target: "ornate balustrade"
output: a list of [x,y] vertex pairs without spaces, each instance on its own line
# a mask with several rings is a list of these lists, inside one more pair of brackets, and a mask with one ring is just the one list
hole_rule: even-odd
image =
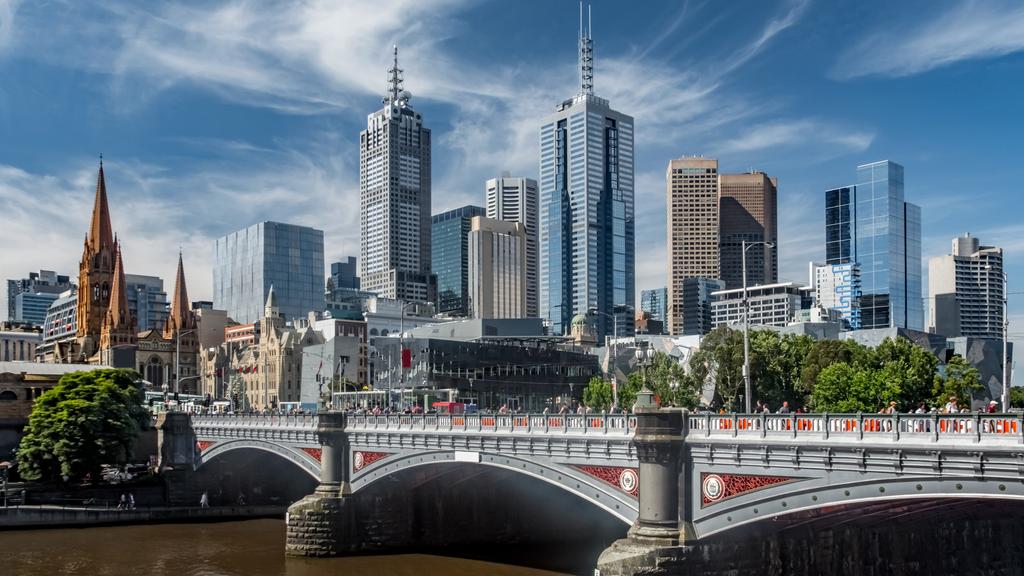
[[594,415],[494,414],[441,414],[403,415],[349,415],[345,429],[356,431],[419,431],[443,433],[450,432],[462,432],[502,434],[558,435],[614,436],[631,437],[636,427],[636,416],[622,414],[608,415]]

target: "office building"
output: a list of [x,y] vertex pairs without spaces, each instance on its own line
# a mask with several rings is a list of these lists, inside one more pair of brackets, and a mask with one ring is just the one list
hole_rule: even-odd
[[524,225],[526,237],[527,280],[526,278],[526,317],[538,317],[538,229],[539,225],[538,190],[537,181],[529,178],[521,177],[513,177],[505,171],[500,178],[489,179],[486,183],[486,217],[509,222],[518,222]]
[[682,307],[682,319],[679,325],[680,330],[679,335],[704,335],[710,332],[715,325],[713,321],[713,311],[714,293],[726,288],[724,281],[715,279],[692,277],[682,278],[680,290]]
[[394,50],[394,63],[389,72],[389,86],[381,109],[367,116],[367,129],[360,133],[360,223],[361,249],[358,263],[361,289],[376,293],[383,297],[422,302],[433,302],[436,298],[436,281],[431,273],[431,133],[423,124],[422,115],[409,105],[411,94],[403,89],[402,71],[398,66],[397,45]]
[[859,266],[853,263],[837,264],[818,266],[812,263],[811,267],[816,307],[825,311],[832,310],[838,312],[840,320],[847,329],[856,330],[861,328],[860,303],[861,286]]
[[469,315],[468,238],[472,218],[486,213],[483,207],[469,205],[432,216],[432,246],[431,261],[437,284],[437,312],[453,316],[465,316]]
[[344,261],[334,262],[330,264],[329,290],[333,288],[356,290],[360,290],[360,279],[358,275],[358,262],[356,257],[350,256]]
[[[596,310],[596,328],[598,340],[612,332],[612,314],[635,305],[634,153],[634,119],[611,108],[609,101],[595,95],[593,84],[593,46],[589,31],[585,32],[580,28],[580,88],[576,95],[558,104],[554,112],[545,119],[540,129],[539,304],[541,316],[548,320],[550,333],[560,335],[569,332],[573,316]],[[631,308],[618,324],[623,333],[632,334],[634,315]]]
[[307,227],[268,221],[253,225],[216,240],[214,248],[213,288],[215,308],[226,311],[229,317],[242,324],[254,323],[261,318],[264,305],[272,285],[276,295],[279,309],[286,319],[305,318],[310,311],[321,312],[324,307],[324,236],[322,231]]
[[[41,327],[43,320],[36,322],[19,317],[16,307],[16,297],[21,293],[40,294],[59,294],[71,288],[72,284],[69,277],[64,275],[57,275],[54,271],[41,270],[37,272],[30,272],[28,278],[7,280],[7,298],[8,320],[15,322],[32,322]],[[34,313],[34,308],[29,305],[30,313]]]
[[929,262],[929,331],[949,337],[963,337],[1003,339],[1003,301],[1004,297],[1003,258],[1003,248],[981,245],[978,238],[966,234],[953,239],[951,254],[932,258]]
[[136,319],[138,331],[153,330],[161,330],[166,322],[169,315],[167,296],[163,286],[163,281],[160,277],[130,274],[126,274],[126,285],[129,309]]
[[777,180],[761,172],[751,172],[740,174],[720,174],[719,181],[720,277],[728,288],[743,288],[743,243],[765,242],[773,245],[760,245],[749,248],[746,253],[746,282],[748,286],[776,283],[778,273],[777,196]]
[[39,328],[33,328],[7,329],[0,326],[0,361],[7,362],[33,362],[36,356],[36,350],[43,342]]
[[14,302],[15,304],[14,314],[11,321],[38,327],[43,326],[48,308],[58,299],[59,294],[55,293],[39,292],[21,292],[15,296]]
[[[748,324],[753,325],[760,325],[784,327],[797,319],[801,310],[809,309],[812,305],[812,297],[808,288],[796,283],[778,283],[747,288],[749,307]],[[729,289],[713,292],[714,300],[712,304],[712,322],[714,326],[742,326],[743,320],[742,289]]]
[[468,237],[469,314],[474,318],[527,318],[527,280],[528,276],[527,237],[525,226],[519,222],[508,222],[477,216],[471,219],[471,227]]
[[649,318],[662,323],[666,322],[667,314],[667,301],[668,289],[663,287],[663,288],[644,290],[641,291],[641,311],[649,313]]
[[683,282],[685,278],[720,279],[719,206],[718,160],[699,157],[683,157],[670,161],[667,170],[667,241],[668,251],[667,326],[669,334],[682,335],[685,321]]
[[826,191],[826,264],[858,264],[861,278],[861,328],[866,329],[894,327],[923,330],[921,244],[921,207],[904,201],[904,168],[888,160],[857,166],[857,184]]

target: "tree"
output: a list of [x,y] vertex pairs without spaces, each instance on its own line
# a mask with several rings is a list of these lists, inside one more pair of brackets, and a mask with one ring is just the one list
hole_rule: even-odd
[[1019,408],[1024,408],[1024,387],[1010,387],[1010,403],[1012,407]]
[[77,481],[89,475],[94,483],[100,480],[101,465],[123,465],[127,460],[138,433],[149,421],[149,412],[143,407],[144,393],[136,383],[141,378],[134,370],[102,369],[85,372],[73,372],[64,375],[55,387],[39,397],[33,406],[25,436],[21,440],[17,454],[19,474],[27,480],[51,480],[64,476]]
[[840,361],[823,369],[818,375],[812,398],[812,405],[815,410],[821,412],[876,412],[898,396],[899,391],[894,382],[893,375],[900,369],[895,366],[888,366],[882,370],[875,370],[865,367],[856,367]]
[[954,355],[946,365],[945,378],[935,377],[934,382],[931,401],[936,405],[940,406],[947,401],[950,396],[957,396],[958,406],[970,406],[972,393],[983,388],[980,380],[979,371],[971,365],[961,355]]
[[900,410],[912,411],[920,402],[929,400],[933,393],[933,388],[936,384],[936,374],[939,362],[937,357],[929,351],[905,338],[887,338],[873,351],[872,366],[877,370],[886,370],[891,384],[899,389],[897,400]]
[[701,346],[690,361],[691,375],[698,390],[704,382],[714,383],[716,399],[728,409],[733,410],[739,407],[738,401],[743,385],[742,371],[743,361],[743,339],[740,331],[721,326],[711,331],[701,342]]
[[641,369],[634,370],[629,376],[625,390],[620,390],[620,405],[625,409],[630,409],[635,402],[637,392],[643,387],[645,377],[648,387],[655,395],[663,406],[673,405],[678,407],[695,408],[698,404],[700,388],[678,360],[667,354],[660,352],[656,352],[649,365]]
[[809,336],[803,335],[780,334],[770,330],[757,330],[750,333],[751,378],[754,398],[776,408],[787,400],[794,407],[804,404],[804,395],[800,386],[801,371],[814,341]]
[[800,367],[799,382],[795,384],[795,388],[809,399],[817,384],[820,372],[831,365],[842,362],[852,366],[864,365],[871,355],[870,349],[851,340],[821,340],[813,343],[809,348]]
[[595,376],[591,378],[583,392],[583,402],[589,408],[596,411],[605,411],[610,408],[613,400],[613,392],[610,382],[598,376]]

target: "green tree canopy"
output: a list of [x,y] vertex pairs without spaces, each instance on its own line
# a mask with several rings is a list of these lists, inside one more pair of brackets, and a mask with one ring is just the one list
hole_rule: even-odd
[[714,383],[716,399],[727,409],[734,410],[740,407],[739,399],[743,389],[742,369],[743,365],[743,337],[740,331],[721,326],[713,330],[702,339],[700,349],[695,353],[690,362],[691,376],[699,391],[701,383]]
[[605,411],[609,409],[612,403],[613,397],[612,387],[610,382],[598,376],[595,376],[591,378],[583,392],[583,403],[590,409],[596,411]]
[[960,355],[954,355],[946,365],[944,378],[935,377],[932,393],[932,403],[937,406],[941,406],[952,396],[957,396],[958,406],[970,406],[972,393],[982,389],[978,370],[972,366]]
[[[677,359],[662,352],[656,352],[649,365],[642,369],[637,368],[629,376],[626,390],[620,390],[620,405],[625,409],[631,409],[636,399],[636,394],[643,386],[645,377],[649,388],[655,395],[662,406],[670,406],[684,407],[692,409],[698,405],[700,388],[693,377],[686,372]],[[624,391],[629,401],[624,399]]]
[[94,482],[99,481],[102,464],[120,465],[126,462],[139,431],[149,422],[150,414],[143,406],[144,394],[138,385],[139,375],[131,370],[102,369],[65,374],[54,388],[41,395],[34,403],[25,436],[21,440],[17,454],[19,474],[27,480],[51,480],[64,476],[79,481],[89,474]]

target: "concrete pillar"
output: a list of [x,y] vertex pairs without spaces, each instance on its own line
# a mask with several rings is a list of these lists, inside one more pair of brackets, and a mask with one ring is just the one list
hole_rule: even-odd
[[178,506],[199,506],[201,491],[194,481],[196,450],[196,440],[189,414],[182,412],[163,412],[158,415],[156,424],[158,449],[158,461],[157,469],[164,483],[165,500],[168,504]]
[[329,496],[341,496],[349,493],[348,442],[344,431],[346,419],[346,414],[339,412],[328,412],[319,414],[317,433],[318,439],[321,445],[321,474],[320,483],[316,491]]
[[668,568],[682,562],[686,549],[681,545],[690,534],[686,520],[680,518],[679,485],[683,461],[683,438],[685,413],[679,409],[640,409],[636,411],[637,425],[633,442],[637,450],[639,462],[639,515],[625,538],[615,542],[600,555],[595,573],[601,576],[626,576],[668,573]]

